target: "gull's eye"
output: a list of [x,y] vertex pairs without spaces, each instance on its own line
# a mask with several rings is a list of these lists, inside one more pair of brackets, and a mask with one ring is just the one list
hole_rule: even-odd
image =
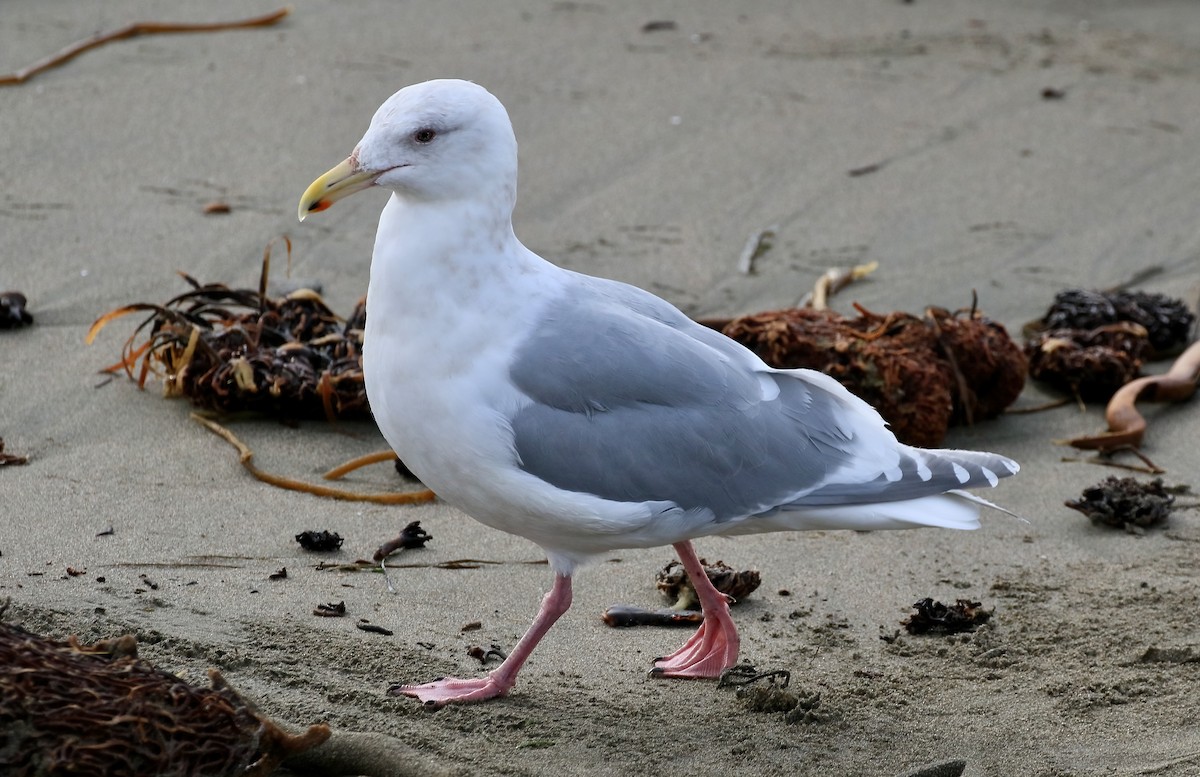
[[412,136],[414,141],[421,144],[427,144],[433,141],[437,134],[433,129],[425,128],[416,131]]

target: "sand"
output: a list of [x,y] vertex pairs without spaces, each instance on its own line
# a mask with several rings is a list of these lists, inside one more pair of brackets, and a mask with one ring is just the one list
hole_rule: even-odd
[[[968,775],[1200,774],[1198,594],[1200,515],[1184,508],[1143,537],[1096,527],[1061,505],[1111,470],[1072,460],[1052,440],[1103,428],[1099,408],[1011,416],[954,433],[948,443],[1011,454],[1025,470],[991,495],[1025,520],[989,512],[979,532],[813,533],[698,542],[702,555],[762,571],[763,588],[734,610],[747,662],[792,672],[793,689],[820,702],[806,722],[748,710],[716,683],[652,681],[644,670],[686,636],[681,631],[608,629],[598,616],[611,603],[659,604],[652,577],[671,551],[617,551],[578,574],[574,608],[539,648],[508,699],[433,712],[384,694],[390,683],[481,671],[466,647],[514,644],[551,580],[535,545],[488,530],[448,506],[388,507],[333,502],[271,488],[246,476],[228,445],[190,421],[186,404],[96,373],[115,360],[133,321],[111,325],[90,348],[83,336],[96,316],[126,302],[164,300],[185,288],[176,269],[204,280],[252,286],[267,241],[292,236],[292,278],[321,284],[332,307],[346,314],[364,290],[381,193],[360,195],[298,226],[294,206],[307,183],[349,153],[378,103],[405,84],[440,76],[480,81],[508,105],[523,150],[517,232],[531,248],[568,267],[640,284],[701,317],[792,305],[828,266],[878,260],[879,272],[835,299],[881,311],[978,305],[1015,332],[1065,286],[1111,286],[1157,267],[1141,288],[1189,296],[1200,282],[1196,195],[1200,188],[1200,10],[1189,0],[1147,3],[828,0],[808,3],[394,2],[298,0],[288,20],[273,29],[137,39],[100,49],[1,94],[0,287],[25,291],[36,325],[0,334],[0,437],[30,464],[0,469],[0,596],[13,599],[8,617],[42,633],[93,638],[136,632],[149,660],[196,680],[213,666],[278,719],[395,735],[429,763],[467,774],[555,775],[677,772],[887,776],[962,758]],[[0,17],[0,69],[15,69],[86,35],[133,21],[234,19],[274,8],[225,0],[199,5],[129,0],[87,5],[8,0]],[[230,421],[269,470],[304,478],[384,444],[372,425]],[[398,569],[393,596],[378,575],[324,571],[292,539],[302,529],[334,529],[347,538],[335,561],[363,557],[414,519],[435,539],[398,560],[429,565],[466,557],[498,562],[474,570]],[[1195,404],[1152,408],[1145,450],[1173,484],[1197,484],[1200,420]],[[894,636],[914,600],[970,598],[995,611],[990,625],[961,638]],[[735,269],[748,235],[774,225],[778,238],[748,277]],[[404,487],[384,465],[353,476],[362,490]],[[345,600],[350,618],[316,619],[313,606]],[[387,637],[354,629],[360,617],[395,631]],[[211,200],[229,203],[229,215],[204,215]],[[1031,387],[1020,403],[1033,406],[1049,396]],[[649,21],[674,21],[673,29],[642,31]]]

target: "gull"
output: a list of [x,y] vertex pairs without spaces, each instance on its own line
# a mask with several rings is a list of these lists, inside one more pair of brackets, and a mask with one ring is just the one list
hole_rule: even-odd
[[350,156],[311,184],[299,203],[300,219],[364,188],[379,187],[392,193],[381,214],[370,267],[363,365],[368,400],[381,433],[406,465],[439,497],[487,526],[529,539],[544,549],[555,578],[530,628],[499,667],[483,677],[441,680],[391,689],[433,707],[506,695],[534,647],[571,605],[573,572],[591,557],[617,549],[673,546],[697,590],[704,614],[702,626],[679,650],[654,661],[652,676],[711,679],[738,662],[739,638],[725,598],[710,584],[690,540],[700,537],[818,529],[976,528],[981,505],[991,504],[963,490],[991,485],[1019,470],[1015,461],[1000,455],[975,451],[918,449],[899,443],[877,412],[822,372],[772,369],[747,348],[693,321],[667,302],[635,286],[565,270],[537,256],[518,240],[511,225],[517,186],[517,144],[506,108],[483,87],[462,80],[436,80],[405,87],[383,103]]

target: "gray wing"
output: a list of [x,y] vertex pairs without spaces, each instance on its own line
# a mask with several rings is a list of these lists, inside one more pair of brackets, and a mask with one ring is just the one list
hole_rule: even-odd
[[993,482],[1002,457],[988,455],[988,462],[950,461],[942,453],[902,447],[874,411],[826,376],[803,370],[773,371],[739,344],[690,320],[669,304],[633,286],[577,275],[567,294],[550,306],[539,329],[517,352],[509,376],[530,401],[510,419],[521,468],[557,487],[617,501],[671,501],[685,509],[706,509],[721,521],[793,506],[848,504],[905,499]]

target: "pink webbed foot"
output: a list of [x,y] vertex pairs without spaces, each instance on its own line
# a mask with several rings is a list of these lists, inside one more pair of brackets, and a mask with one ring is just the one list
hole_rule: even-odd
[[697,632],[678,650],[667,656],[655,659],[655,666],[650,672],[651,676],[667,678],[718,678],[723,671],[737,664],[740,642],[736,628],[730,616],[726,597],[711,585],[689,541],[674,545],[696,590],[704,612],[704,620]]
[[450,703],[463,703],[476,702],[503,696],[511,689],[512,683],[506,684],[498,680],[492,674],[484,677],[468,679],[442,678],[431,682],[418,685],[397,685],[389,688],[388,693],[394,696],[406,696],[418,699],[429,708],[438,708]]
[[[727,612],[722,619],[706,611],[705,620],[696,633],[678,650],[667,656],[655,659],[655,667],[650,671],[651,676],[667,678],[718,678],[723,671],[737,664],[739,649],[739,637]],[[721,619],[727,623],[721,624]]]
[[417,698],[429,708],[438,708],[451,703],[466,703],[482,701],[503,696],[515,685],[517,675],[533,649],[558,618],[569,609],[572,599],[571,580],[569,576],[556,574],[552,590],[544,597],[541,607],[533,623],[501,665],[487,676],[473,679],[442,678],[422,685],[397,685],[389,688],[388,693],[395,696],[407,696]]

